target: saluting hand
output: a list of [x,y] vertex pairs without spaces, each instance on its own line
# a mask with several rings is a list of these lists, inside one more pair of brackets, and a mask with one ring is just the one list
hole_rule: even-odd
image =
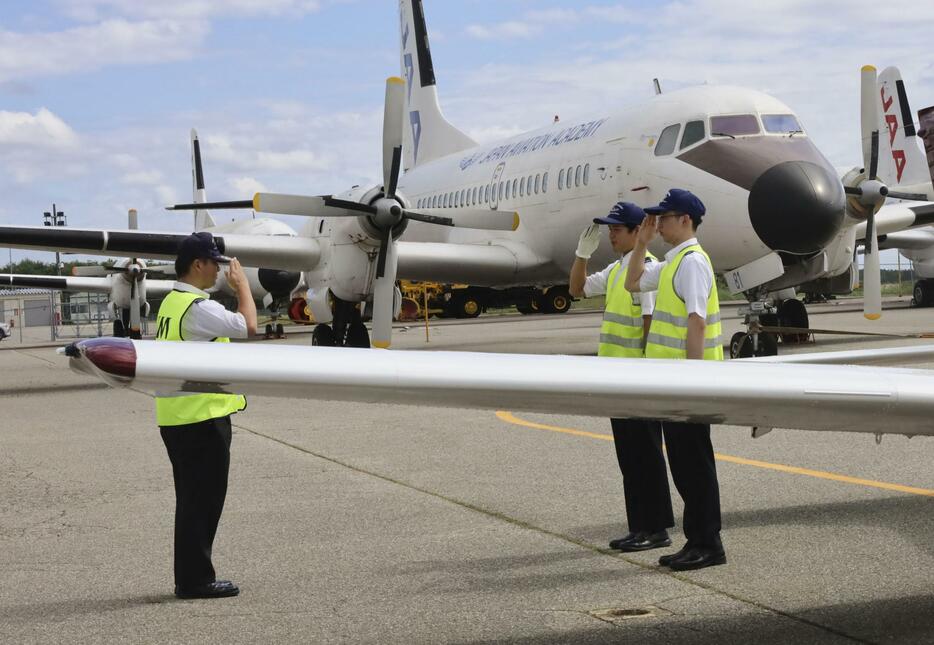
[[641,242],[646,247],[655,237],[657,233],[657,227],[658,215],[646,215],[646,216],[640,226],[637,236],[637,242]]
[[589,226],[581,233],[576,253],[577,257],[583,259],[589,259],[599,246],[601,237],[600,225],[594,223]]
[[228,284],[233,291],[238,292],[241,285],[249,285],[242,267],[237,258],[232,258],[230,262],[229,267],[225,275]]

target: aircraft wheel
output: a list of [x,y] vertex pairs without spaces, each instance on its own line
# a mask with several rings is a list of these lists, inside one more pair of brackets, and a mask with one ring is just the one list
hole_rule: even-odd
[[354,321],[349,327],[345,345],[346,347],[365,348],[370,348],[370,338],[366,327],[361,321]]
[[480,301],[477,297],[470,294],[459,294],[450,301],[449,306],[452,314],[457,318],[477,318],[482,312],[482,305]]
[[730,351],[730,358],[739,358],[739,349],[742,341],[745,337],[747,333],[739,331],[735,333],[731,338],[729,347]]
[[529,294],[516,304],[516,308],[521,314],[525,315],[537,313],[541,313],[541,298],[544,296],[538,290],[531,290]]
[[333,331],[329,324],[318,324],[313,331],[312,340],[312,346],[335,346],[335,339]]
[[273,326],[270,324],[266,324],[265,326],[264,339],[269,339],[273,338],[274,334]]
[[115,319],[113,323],[113,336],[118,338],[122,338],[126,336],[126,329],[121,319]]
[[767,332],[760,332],[758,335],[758,340],[756,348],[753,347],[753,336],[750,334],[742,334],[742,338],[738,340],[735,356],[733,349],[734,342],[731,339],[731,358],[745,358],[765,356],[774,356],[778,354],[777,339],[775,335]]
[[285,337],[283,325],[281,323],[277,323],[275,326],[275,334],[276,338],[280,338],[280,339]]
[[[778,309],[779,326],[783,326],[803,328],[807,328],[809,323],[807,311],[804,303],[795,298],[783,300]],[[808,340],[808,333],[782,333],[781,338],[782,342],[793,344],[802,343]]]
[[547,313],[565,313],[570,309],[572,301],[570,295],[567,290],[561,287],[556,287],[549,290],[541,296],[542,308]]
[[934,302],[934,280],[925,280],[917,280],[913,289],[913,301],[916,306],[924,307],[931,306]]

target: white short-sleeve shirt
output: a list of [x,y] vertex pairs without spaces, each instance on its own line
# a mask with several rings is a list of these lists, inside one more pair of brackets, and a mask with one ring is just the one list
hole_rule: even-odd
[[243,338],[248,337],[246,322],[244,316],[237,312],[231,312],[218,302],[210,300],[210,294],[187,283],[176,281],[172,289],[195,294],[204,299],[193,304],[183,316],[180,326],[183,339],[187,341],[210,341],[218,337]]
[[[620,268],[615,277],[617,283],[621,278],[623,271],[627,268],[632,252],[626,254],[619,260],[611,263],[601,271],[587,276],[583,290],[584,296],[589,297],[604,295],[608,292],[610,285],[608,285],[609,276],[614,267],[619,264]],[[652,290],[632,294],[634,303],[639,304],[644,316],[651,315],[655,307],[656,292]],[[646,263],[646,267],[656,263]]]
[[[714,276],[712,268],[706,258],[701,253],[689,253],[682,261],[673,280],[676,293],[685,303],[689,314],[695,313],[706,320],[708,298],[714,285]],[[697,244],[697,238],[692,238],[667,251],[664,261],[646,264],[639,283],[640,292],[657,290],[662,270],[686,247]]]

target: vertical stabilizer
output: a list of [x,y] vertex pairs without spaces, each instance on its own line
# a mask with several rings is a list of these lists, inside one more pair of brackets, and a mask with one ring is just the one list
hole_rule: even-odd
[[406,82],[406,107],[404,115],[403,170],[408,170],[416,166],[450,154],[476,146],[476,142],[448,122],[442,114],[439,104],[426,24],[421,0],[400,0],[402,75]]
[[907,94],[899,70],[895,67],[888,67],[879,74],[877,82],[879,93],[877,98],[880,102],[879,147],[879,178],[891,187],[913,185],[927,183],[930,177],[928,166],[919,144],[911,110],[908,103]]
[[[200,147],[197,131],[193,128],[191,132],[193,191],[193,203],[206,203],[206,196]],[[215,226],[215,222],[206,209],[199,209],[194,211],[194,230],[199,231]]]

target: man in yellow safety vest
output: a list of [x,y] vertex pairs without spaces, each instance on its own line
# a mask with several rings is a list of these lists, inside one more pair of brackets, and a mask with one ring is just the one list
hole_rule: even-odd
[[[635,293],[657,290],[655,308],[646,343],[646,359],[665,359],[723,360],[719,304],[716,283],[710,259],[698,243],[695,232],[706,212],[703,202],[689,191],[672,188],[658,206],[646,208],[647,217],[637,237],[626,279],[626,288]],[[675,485],[684,502],[683,527],[687,543],[679,552],[659,558],[659,564],[675,570],[697,569],[726,563],[726,558],[720,536],[721,524],[719,489],[709,424],[662,421],[662,425],[669,464]],[[647,264],[643,260],[646,248],[656,234],[673,247],[665,255],[664,261]],[[677,388],[676,366],[673,367],[671,387]]]
[[[625,279],[638,232],[645,216],[643,209],[629,202],[618,202],[604,218],[598,218],[582,233],[569,279],[569,292],[573,297],[606,295],[605,309],[600,335],[598,356],[630,358],[642,358],[655,300],[655,292],[632,294],[625,288]],[[625,506],[629,532],[625,536],[609,541],[610,548],[630,552],[670,546],[671,542],[667,529],[674,525],[666,465],[662,447],[661,423],[655,420],[611,418],[611,425],[619,466],[623,476]],[[607,225],[612,248],[619,258],[599,272],[587,276],[587,261],[599,245],[601,225]],[[654,258],[643,249],[645,261],[650,263]]]
[[[230,581],[217,580],[211,558],[213,542],[226,497],[230,457],[231,428],[230,415],[246,408],[245,396],[231,394],[187,394],[155,397],[157,422],[172,465],[176,496],[174,555],[175,594],[180,598],[218,598],[238,595],[240,589]],[[178,280],[161,305],[158,315],[156,340],[180,342],[229,342],[230,337],[245,338],[256,333],[257,317],[249,283],[238,261],[222,255],[211,233],[199,232],[186,237],[180,244],[175,266]],[[238,312],[234,314],[212,300],[206,290],[216,285],[221,263],[230,263],[225,279],[237,295]]]

